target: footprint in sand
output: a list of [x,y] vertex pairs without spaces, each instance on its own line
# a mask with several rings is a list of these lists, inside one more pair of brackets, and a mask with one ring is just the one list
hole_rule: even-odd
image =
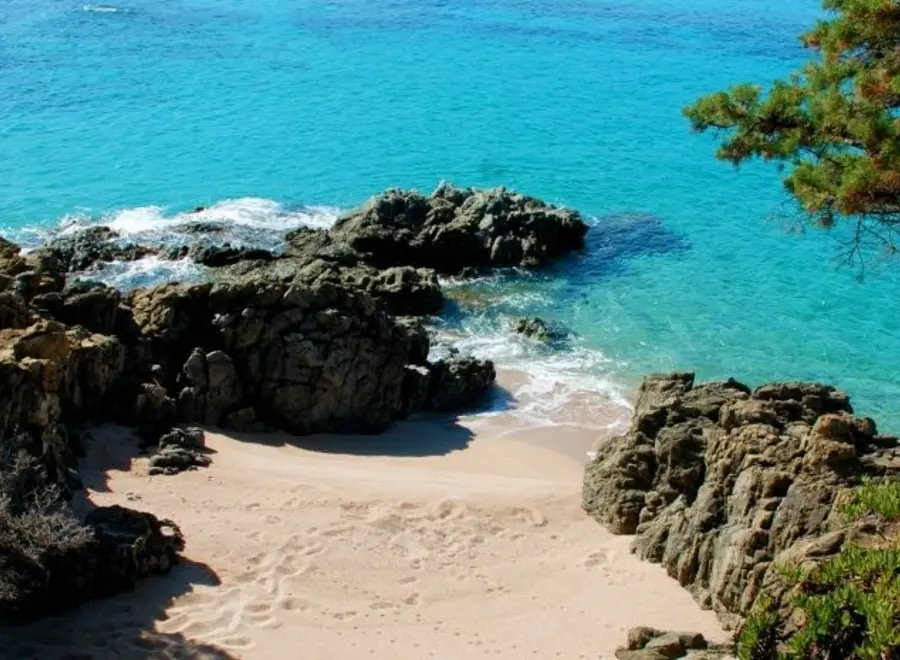
[[287,611],[300,613],[308,611],[312,607],[310,603],[298,597],[290,596],[286,596],[277,601],[278,606]]
[[254,645],[251,639],[243,636],[236,636],[218,640],[217,644],[226,648],[236,650],[249,650]]
[[588,554],[582,562],[583,566],[590,568],[609,565],[611,561],[610,551],[604,549]]
[[414,583],[418,581],[418,578],[414,576],[404,576],[399,580],[399,584],[404,585],[410,584]]

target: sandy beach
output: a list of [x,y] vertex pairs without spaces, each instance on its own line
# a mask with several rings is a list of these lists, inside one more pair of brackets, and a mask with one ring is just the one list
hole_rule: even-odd
[[104,505],[119,503],[176,520],[187,538],[186,560],[169,576],[147,580],[133,592],[89,603],[69,614],[4,633],[4,658],[210,658],[335,660],[352,658],[463,659],[470,658],[612,658],[628,627],[643,624],[700,631],[714,639],[723,636],[712,613],[703,611],[661,568],[638,561],[628,551],[629,538],[612,536],[580,511],[580,490],[584,453],[595,441],[594,434],[567,427],[499,434],[505,423],[502,416],[448,420],[421,419],[402,423],[383,436],[297,438],[286,435],[207,434],[207,446],[214,452],[212,467],[175,476],[146,476],[146,458],[136,458],[135,440],[118,427],[97,428],[82,469],[92,502]]

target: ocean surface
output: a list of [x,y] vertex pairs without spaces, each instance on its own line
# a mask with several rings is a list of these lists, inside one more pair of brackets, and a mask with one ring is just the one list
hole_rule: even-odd
[[[680,109],[698,96],[738,81],[768,82],[801,64],[807,56],[795,38],[820,15],[818,0],[380,0],[119,0],[107,5],[73,0],[1,0],[0,5],[0,233],[30,246],[83,223],[103,222],[125,233],[167,241],[180,213],[204,204],[204,218],[229,220],[236,240],[267,245],[298,223],[326,226],[340,213],[391,185],[431,191],[442,179],[469,186],[505,186],[580,210],[592,223],[588,252],[540,276],[494,278],[449,288],[458,300],[436,324],[440,338],[528,374],[504,403],[529,423],[557,424],[588,420],[600,427],[622,425],[631,391],[646,371],[695,370],[700,378],[736,377],[752,385],[774,379],[816,379],[849,391],[858,412],[875,417],[883,431],[900,432],[900,343],[897,330],[900,263],[871,260],[861,283],[856,268],[836,268],[842,233],[794,232],[777,171],[761,164],[735,169],[714,160],[712,137],[691,135]],[[123,288],[200,274],[190,263],[149,261],[111,267],[103,276]],[[564,346],[546,350],[515,338],[507,328],[512,316],[534,313],[567,325],[575,336]]]

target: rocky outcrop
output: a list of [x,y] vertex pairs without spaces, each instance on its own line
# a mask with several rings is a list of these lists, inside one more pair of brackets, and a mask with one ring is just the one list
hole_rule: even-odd
[[[9,530],[33,523],[34,530],[63,529],[67,534],[43,539],[43,550],[22,550],[22,534],[0,535],[0,573],[12,582],[0,584],[0,613],[26,618],[125,587],[148,573],[168,570],[183,542],[176,528],[147,514],[120,509],[98,509],[79,522],[62,502],[80,486],[74,458],[79,448],[74,428],[86,421],[117,421],[156,429],[195,423],[239,429],[279,428],[295,433],[374,433],[417,411],[454,411],[477,404],[490,389],[496,376],[492,362],[456,356],[429,363],[429,336],[417,321],[392,316],[437,313],[443,300],[437,275],[489,267],[537,267],[582,246],[586,227],[577,215],[501,189],[482,192],[441,187],[431,197],[390,190],[325,231],[299,230],[291,234],[284,255],[215,243],[208,229],[187,254],[212,268],[212,282],[190,285],[171,284],[124,294],[95,282],[67,282],[68,273],[101,269],[104,262],[139,259],[159,249],[129,244],[107,227],[95,227],[59,238],[28,254],[0,238],[0,500]],[[165,474],[210,463],[201,435],[179,427],[161,438],[150,469]],[[56,493],[43,508],[36,508],[34,493]]]
[[675,660],[681,658],[697,660],[729,660],[733,658],[726,647],[719,647],[709,644],[701,634],[686,632],[668,632],[646,627],[637,627],[628,631],[627,645],[616,651],[616,659],[621,660]]
[[194,286],[170,285],[133,294],[129,300],[137,335],[133,373],[145,374],[144,393],[161,386],[163,393],[159,409],[172,412],[177,420],[229,425],[233,414],[242,425],[251,417],[295,433],[381,431],[393,421],[404,416],[410,407],[404,397],[404,381],[408,365],[424,364],[428,345],[420,330],[394,320],[368,296],[326,283],[314,286],[268,281],[246,281]]
[[589,514],[616,533],[636,535],[631,548],[640,557],[661,564],[705,606],[716,609],[728,623],[747,613],[771,573],[775,558],[833,531],[837,523],[836,502],[865,475],[900,474],[900,452],[896,438],[878,436],[873,420],[855,417],[846,395],[820,384],[778,383],[751,389],[733,380],[695,385],[692,373],[649,376],[641,385],[630,431],[605,443],[585,472],[583,506]]
[[106,414],[115,384],[125,366],[125,349],[115,337],[92,334],[82,328],[68,328],[54,321],[42,321],[26,329],[0,331],[0,426],[0,447],[5,455],[11,456],[21,451],[41,458],[40,468],[44,473],[39,480],[69,488],[73,484],[74,459],[63,420],[75,421],[98,414]]
[[444,302],[437,275],[465,275],[487,269],[502,267],[538,268],[583,247],[587,226],[576,212],[553,207],[538,200],[501,189],[479,191],[442,185],[429,197],[410,191],[390,190],[372,199],[359,209],[339,219],[329,230],[301,228],[287,234],[284,254],[273,260],[245,260],[217,276],[244,278],[250,276],[283,281],[301,281],[308,284],[327,282],[363,290],[385,304],[390,312],[403,315],[435,314]]
[[173,475],[185,471],[208,466],[212,462],[205,447],[205,435],[202,429],[196,428],[174,428],[159,438],[156,454],[151,457],[149,463],[149,475]]
[[548,343],[554,343],[563,341],[568,338],[569,333],[564,328],[557,324],[545,320],[538,317],[523,317],[515,320],[512,325],[512,330],[516,333],[539,342]]
[[69,235],[56,237],[39,249],[37,253],[51,256],[57,261],[64,272],[76,272],[94,269],[104,262],[123,261],[134,261],[152,255],[158,254],[159,250],[153,247],[140,245],[122,241],[119,233],[105,226],[94,226],[82,229]]
[[468,268],[519,266],[529,268],[544,266],[553,259],[582,248],[587,227],[576,212],[553,207],[533,198],[500,189],[478,191],[441,185],[429,198],[414,192],[390,190],[375,198],[356,211],[338,220],[329,233],[333,239],[363,256],[364,262],[377,267],[410,266],[431,268],[441,274],[457,274]]
[[0,538],[0,621],[21,621],[61,611],[91,598],[109,595],[131,587],[141,579],[152,574],[168,573],[185,544],[179,528],[172,521],[158,519],[152,515],[115,506],[92,509],[81,524],[65,508],[31,509],[19,515],[0,512],[3,522]]

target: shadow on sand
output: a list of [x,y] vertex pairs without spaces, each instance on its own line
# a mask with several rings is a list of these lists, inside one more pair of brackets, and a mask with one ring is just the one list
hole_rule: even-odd
[[[70,611],[27,624],[0,627],[0,658],[12,660],[105,660],[109,658],[124,658],[138,660],[180,660],[187,659],[238,660],[240,651],[186,638],[173,624],[172,632],[157,631],[158,624],[164,630],[171,613],[166,613],[174,600],[196,592],[197,588],[218,586],[221,580],[208,565],[183,557],[168,575],[149,577],[135,586],[135,591],[89,601]],[[380,434],[294,436],[283,432],[251,433],[226,432],[228,436],[238,441],[281,446],[287,445],[323,453],[368,456],[417,457],[438,456],[466,448],[474,437],[474,432],[465,426],[465,418],[454,415],[420,414],[399,422]],[[132,470],[134,459],[144,454],[139,434],[133,430],[111,424],[93,428],[85,438],[87,454],[80,462],[80,474],[85,487],[94,492],[109,492],[109,471]],[[502,410],[514,407],[514,398],[498,385],[484,404],[471,413]],[[82,495],[73,505],[91,508],[94,504]]]
[[179,633],[165,633],[154,630],[156,623],[167,619],[165,611],[175,598],[190,594],[198,585],[215,586],[219,584],[218,576],[206,565],[183,558],[168,575],[151,577],[138,584],[139,598],[132,591],[90,601],[69,612],[23,625],[0,627],[0,646],[3,658],[10,660],[104,660],[114,658],[141,660],[181,660],[186,659],[237,660],[239,656],[215,645],[189,640]]
[[[384,432],[376,434],[318,434],[306,436],[298,436],[282,432],[256,433],[241,433],[230,431],[220,431],[235,440],[277,446],[291,446],[310,451],[331,454],[365,456],[402,457],[419,457],[440,456],[467,448],[474,437],[474,432],[463,423],[464,418],[454,414],[419,413],[404,420],[396,422]],[[467,416],[483,412],[493,412],[512,409],[516,401],[509,392],[495,385],[490,396],[482,406],[471,409]]]

